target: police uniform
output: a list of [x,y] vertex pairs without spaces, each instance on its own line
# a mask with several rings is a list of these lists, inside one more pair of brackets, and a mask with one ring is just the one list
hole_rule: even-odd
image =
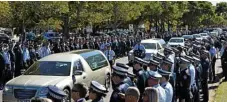
[[201,51],[201,62],[202,70],[201,77],[202,81],[201,79],[201,85],[202,89],[203,97],[204,102],[208,102],[209,98],[208,84],[207,79],[208,81],[208,77],[209,65],[209,61],[207,57],[208,57],[207,54],[209,54],[205,51]]
[[194,91],[193,95],[194,93],[194,102],[200,102],[200,94],[199,90],[201,85],[201,69],[200,58],[195,56],[193,56],[193,58],[195,62],[194,61],[195,69],[195,82],[197,87],[195,88],[198,88]]
[[158,52],[157,55],[159,57],[163,59],[165,56],[163,53]]
[[105,90],[108,90],[104,87],[105,86],[101,84],[96,81],[91,81],[90,87],[90,91],[94,91],[95,93],[99,93],[103,95],[103,96],[96,96],[96,99],[95,99],[90,102],[105,102],[103,100],[104,95],[106,95],[107,91]]
[[140,44],[136,44],[133,49],[134,55],[141,58],[142,58],[146,57],[144,56],[146,51],[144,46]]
[[185,100],[185,102],[191,102],[192,98],[192,95],[190,87],[191,83],[190,85],[191,77],[189,71],[189,70],[188,66],[190,65],[190,61],[189,61],[186,59],[181,57],[180,60],[181,61],[180,64],[184,64],[188,65],[183,67],[180,65],[180,70],[181,68],[179,78],[179,96],[180,100],[179,98],[180,101]]
[[48,92],[47,97],[49,98],[54,102],[66,102],[66,98],[67,94],[66,93],[55,86],[48,86]]
[[[159,102],[166,102],[166,95],[165,90],[159,85],[161,84],[158,84],[153,86],[149,86],[147,87],[152,87],[157,88],[159,96]],[[147,80],[148,82],[149,78],[156,79],[154,80],[159,80],[163,77],[156,71],[157,72],[151,71],[146,72],[148,73],[148,80]]]
[[[119,93],[123,93],[124,94],[129,86],[128,84],[123,81],[117,84],[114,84],[113,91],[110,98],[110,102],[124,102],[124,98],[123,100],[119,95]],[[113,69],[113,74],[118,75],[116,76],[121,76],[126,77],[127,75],[127,70],[124,69],[116,66],[114,66]]]
[[[128,84],[130,86],[135,86],[135,82],[134,84],[133,80],[131,80],[133,75],[131,74],[133,73],[127,73],[127,75],[125,79],[124,78],[124,82]],[[121,63],[116,63],[116,66],[120,68],[124,68],[122,69],[127,70],[129,69],[129,66],[125,64]],[[113,84],[112,82],[112,86],[115,86]]]
[[[114,51],[110,49],[109,51],[108,49],[104,51],[104,53],[106,56],[108,60],[111,65],[114,65],[114,61],[115,53]],[[110,46],[109,42],[108,44],[106,44],[107,47],[111,47]]]
[[[137,78],[136,77],[137,81],[136,79],[136,85],[140,92],[141,93],[143,93],[145,88],[147,77],[146,71],[144,70],[142,69],[144,68],[141,68],[137,70],[136,71],[133,67],[134,73],[135,74]],[[135,62],[133,63],[138,64],[143,63],[143,60],[139,58],[135,58]],[[143,97],[140,97],[140,101],[142,98]]]
[[[164,82],[160,84],[165,90],[166,96],[166,102],[172,102],[173,96],[173,89],[172,85],[168,82],[168,79],[167,82]],[[158,72],[164,77],[165,76],[169,77],[171,73],[171,72],[166,71],[161,69],[159,69]]]

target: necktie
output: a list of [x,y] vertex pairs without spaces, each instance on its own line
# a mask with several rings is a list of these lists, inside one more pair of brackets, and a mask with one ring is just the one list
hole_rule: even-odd
[[108,57],[108,61],[109,59],[109,49],[107,53]]

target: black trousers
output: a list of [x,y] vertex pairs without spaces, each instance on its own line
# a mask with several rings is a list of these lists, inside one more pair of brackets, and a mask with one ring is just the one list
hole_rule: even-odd
[[209,100],[209,96],[208,83],[206,78],[204,78],[201,82],[202,91],[203,95],[203,102],[208,102]]
[[212,64],[211,62],[212,66],[212,77],[214,82],[215,80],[215,68],[216,58],[215,55],[213,59],[212,60]]
[[225,81],[227,78],[227,61],[222,61],[223,76],[225,77]]

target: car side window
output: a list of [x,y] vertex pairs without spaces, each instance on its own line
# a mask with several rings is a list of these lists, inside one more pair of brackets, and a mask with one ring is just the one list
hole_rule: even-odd
[[99,52],[97,53],[96,53],[86,58],[85,59],[90,67],[93,71],[96,70],[97,70],[104,67],[108,66],[108,63],[104,56]]
[[161,48],[160,44],[157,44],[158,51],[160,48],[161,50]]
[[84,71],[83,68],[82,64],[80,60],[76,61],[75,60],[73,67],[73,72],[78,71]]

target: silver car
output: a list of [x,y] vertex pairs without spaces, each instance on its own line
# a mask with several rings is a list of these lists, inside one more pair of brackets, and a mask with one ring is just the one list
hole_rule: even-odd
[[3,91],[3,100],[4,102],[8,102],[29,101],[31,98],[36,97],[46,97],[48,93],[48,91],[47,86],[52,85],[56,86],[64,91],[68,94],[68,99],[71,99],[71,90],[73,86],[74,83],[83,82],[87,84],[89,87],[91,80],[95,80],[101,83],[107,87],[107,89],[110,85],[110,78],[111,72],[110,65],[105,56],[101,51],[96,50],[92,50],[86,49],[88,50],[81,50],[64,53],[54,54],[45,57],[36,62],[28,69],[26,71],[24,74],[13,79],[8,82],[7,83]]

